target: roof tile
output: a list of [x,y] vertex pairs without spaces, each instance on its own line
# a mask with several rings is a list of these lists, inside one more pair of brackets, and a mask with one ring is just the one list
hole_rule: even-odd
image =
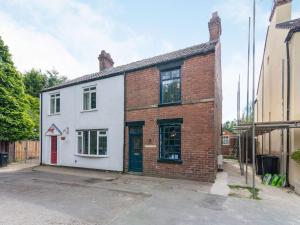
[[88,82],[92,80],[105,78],[108,77],[145,68],[157,65],[158,64],[169,62],[176,60],[187,58],[195,55],[199,55],[207,53],[213,51],[215,48],[217,41],[211,41],[209,42],[197,45],[183,49],[168,53],[145,59],[124,65],[116,67],[109,68],[102,71],[82,76],[65,82],[59,85],[49,88],[43,89],[42,93],[43,92],[54,90],[74,85],[85,82]]

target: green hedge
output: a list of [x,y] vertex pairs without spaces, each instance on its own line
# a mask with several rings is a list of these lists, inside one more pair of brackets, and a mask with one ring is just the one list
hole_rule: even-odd
[[300,149],[296,150],[296,151],[292,153],[291,158],[295,161],[300,164]]

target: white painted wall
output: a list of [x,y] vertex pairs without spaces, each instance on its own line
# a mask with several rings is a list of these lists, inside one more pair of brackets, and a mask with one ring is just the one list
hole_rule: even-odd
[[[113,77],[99,80],[78,85],[64,88],[57,90],[42,93],[43,104],[42,123],[42,164],[50,164],[50,153],[51,155],[50,136],[45,135],[48,129],[53,123],[62,131],[69,128],[69,134],[65,134],[66,139],[62,140],[58,136],[58,148],[57,165],[66,166],[88,168],[108,170],[123,171],[123,156],[124,126],[124,76],[121,75]],[[99,157],[77,156],[77,136],[76,129],[108,129],[107,136],[107,157]],[[83,87],[96,85],[97,93],[97,110],[83,113]],[[61,112],[57,115],[50,115],[50,94],[60,92],[60,103]]]

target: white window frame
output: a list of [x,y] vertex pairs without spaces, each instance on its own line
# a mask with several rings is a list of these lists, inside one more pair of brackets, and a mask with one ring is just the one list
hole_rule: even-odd
[[[95,85],[92,86],[84,87],[83,86],[83,91],[82,98],[83,102],[82,107],[83,111],[92,111],[97,110],[97,89]],[[96,97],[96,104],[95,108],[92,108],[92,97],[91,99],[92,93],[95,93]],[[87,109],[85,109],[85,97],[84,97],[86,93],[87,93],[89,97],[89,101],[87,107]]]
[[[50,98],[49,111],[49,115],[55,115],[60,114],[61,110],[61,104],[60,92],[55,92],[57,93],[50,93]],[[54,100],[54,108],[52,113],[51,111],[51,102],[53,98]],[[60,106],[59,109],[60,109],[58,112],[56,107],[57,105],[57,99],[59,99],[60,100],[59,102]],[[58,95],[60,96],[57,96]]]
[[[88,130],[78,130],[76,131],[77,143],[76,155],[91,157],[108,157],[108,142],[107,140],[106,143],[106,154],[104,155],[99,154],[99,137],[106,137],[106,138],[108,141],[108,129],[92,129]],[[91,154],[90,151],[90,141],[91,131],[97,131],[97,139],[96,143],[97,145],[97,150],[96,154]],[[83,135],[83,131],[88,131],[88,154],[83,153],[84,151],[84,143],[83,139],[84,139]],[[82,138],[81,148],[82,150],[80,154],[78,150],[78,147],[79,145],[78,140],[79,136],[80,137]],[[105,134],[101,134],[101,132],[105,132]]]
[[[230,136],[228,135],[223,135],[222,138],[222,145],[230,145]],[[226,143],[224,143],[224,138],[226,137],[228,142]]]

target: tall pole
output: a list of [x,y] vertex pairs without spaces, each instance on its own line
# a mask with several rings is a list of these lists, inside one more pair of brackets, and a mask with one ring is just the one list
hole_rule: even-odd
[[[248,35],[248,56],[247,73],[247,105],[246,114],[247,122],[248,124],[249,116],[249,84],[250,66],[250,44],[251,26],[251,17],[249,17]],[[246,134],[246,177],[245,175],[246,180],[246,184],[248,184],[248,146],[249,142],[248,135],[248,131]]]
[[255,190],[255,149],[255,109],[254,111],[255,103],[255,34],[256,10],[256,0],[254,0],[253,3],[253,71],[252,92],[252,162],[253,188],[253,199],[255,196],[254,197]]
[[[237,100],[237,125],[241,124],[240,123],[240,74],[239,77],[238,83]],[[244,170],[242,162],[242,158],[241,141],[241,134],[239,134],[239,159],[241,174],[242,175],[244,174]]]

